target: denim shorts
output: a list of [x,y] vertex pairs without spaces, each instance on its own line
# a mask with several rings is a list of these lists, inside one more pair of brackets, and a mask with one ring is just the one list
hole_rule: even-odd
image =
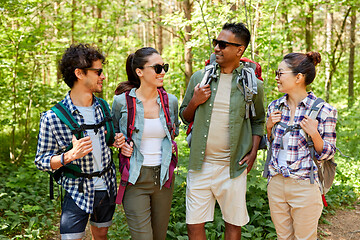
[[96,191],[95,194],[93,209],[93,213],[89,214],[79,208],[71,197],[67,192],[65,195],[64,200],[62,206],[62,212],[61,216],[60,229],[61,239],[77,239],[81,238],[85,236],[85,230],[90,214],[90,224],[99,228],[103,227],[107,227],[111,226],[112,222],[112,218],[115,211],[115,205],[114,201],[110,201],[107,191]]

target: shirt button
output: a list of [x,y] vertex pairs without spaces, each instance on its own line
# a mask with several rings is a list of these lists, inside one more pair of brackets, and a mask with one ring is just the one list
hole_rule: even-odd
[[216,88],[213,88],[214,91],[216,91]]
[[208,137],[206,136],[208,135],[204,135],[204,138]]
[[209,106],[211,107],[212,105],[210,102]]
[[209,122],[209,120],[206,121]]
[[204,152],[204,151],[201,152],[203,156]]

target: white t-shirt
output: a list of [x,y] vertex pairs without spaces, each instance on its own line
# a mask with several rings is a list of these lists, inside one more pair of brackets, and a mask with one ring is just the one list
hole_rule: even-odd
[[162,142],[166,134],[159,118],[154,119],[150,119],[144,118],[144,126],[141,143],[140,151],[144,157],[143,166],[157,166],[161,164],[162,156],[161,152],[162,146]]
[[[222,164],[230,162],[230,146],[229,123],[229,112],[232,78],[232,74],[225,74],[221,73],[220,76],[218,87],[214,101],[213,106],[210,122],[206,147],[205,156],[205,161],[214,163],[218,163]],[[212,91],[215,89],[211,89]]]
[[[94,170],[95,172],[100,171],[103,169],[101,158],[102,158],[102,154],[99,134],[95,134],[95,133],[93,129],[91,129],[86,130],[86,131],[92,142],[92,146],[93,150],[92,152],[93,156],[93,162]],[[76,107],[84,118],[85,122],[86,125],[96,124],[95,119],[95,108],[92,106],[88,107],[84,107],[76,106]],[[95,190],[106,190],[107,188],[103,179],[98,177],[94,177],[93,180],[94,180]]]
[[278,163],[279,167],[283,166],[287,167],[287,156],[288,156],[287,152],[289,140],[290,134],[290,132],[287,132],[283,137],[282,139],[283,143],[283,148],[285,149],[281,149],[279,150],[278,159]]

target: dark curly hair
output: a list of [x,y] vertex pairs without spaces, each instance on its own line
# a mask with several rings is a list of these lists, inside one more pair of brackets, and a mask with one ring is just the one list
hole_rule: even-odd
[[241,41],[245,46],[246,49],[250,41],[251,35],[249,31],[243,23],[225,23],[222,28],[222,30],[226,30],[231,31],[234,35],[235,33],[235,37]]
[[62,57],[62,58],[59,62],[59,69],[61,72],[64,80],[67,85],[71,88],[73,87],[75,81],[77,81],[77,78],[74,72],[76,68],[83,69],[84,73],[87,74],[86,68],[90,68],[94,61],[100,60],[105,65],[105,57],[101,54],[99,50],[93,47],[88,44],[80,44],[76,45],[72,44],[65,52]]

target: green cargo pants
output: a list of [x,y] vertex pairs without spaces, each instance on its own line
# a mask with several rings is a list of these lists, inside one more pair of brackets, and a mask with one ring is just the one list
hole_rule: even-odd
[[[171,184],[171,189],[163,187],[160,191],[159,179],[160,175],[160,166],[152,167],[142,166],[139,177],[135,185],[128,185],[125,191],[123,201],[123,205],[132,239],[133,240],[165,240],[166,238],[168,223],[169,221],[174,182]],[[174,176],[172,180],[174,181]]]

